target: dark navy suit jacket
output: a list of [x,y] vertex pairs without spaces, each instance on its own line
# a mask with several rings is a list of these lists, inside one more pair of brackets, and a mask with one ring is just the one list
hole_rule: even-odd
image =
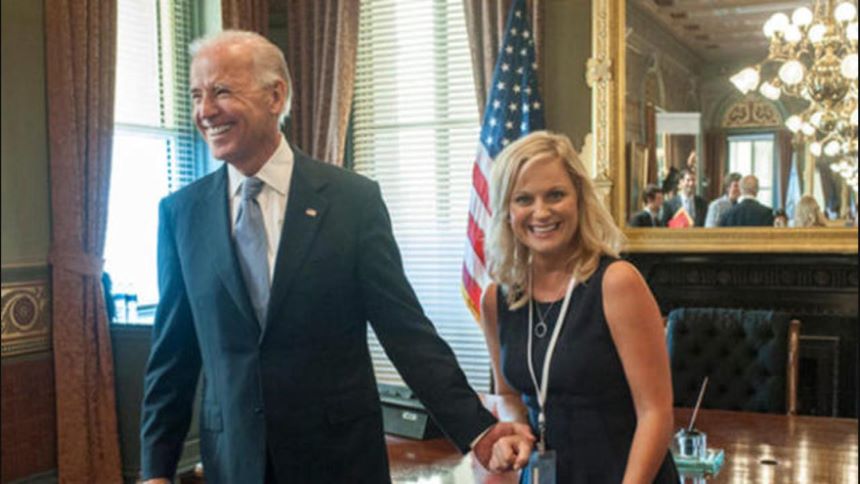
[[737,203],[720,217],[719,226],[724,227],[751,226],[773,226],[773,211],[768,207],[751,198],[747,198]]
[[438,335],[424,313],[405,275],[388,214],[377,184],[361,176],[312,160],[295,149],[295,162],[281,239],[276,259],[267,318],[261,328],[252,309],[234,251],[229,216],[227,171],[225,166],[161,201],[158,258],[160,297],[145,378],[141,436],[143,477],[173,476],[188,428],[196,384],[202,368],[204,389],[201,410],[201,451],[207,483],[263,483],[268,452],[279,482],[318,483],[382,483],[390,481],[379,399],[367,342],[368,320],[407,384],[425,404],[450,439],[465,453],[471,441],[495,421],[471,390],[448,345]]
[[627,226],[634,227],[660,227],[662,222],[660,218],[652,217],[651,213],[647,209],[636,213],[630,219]]

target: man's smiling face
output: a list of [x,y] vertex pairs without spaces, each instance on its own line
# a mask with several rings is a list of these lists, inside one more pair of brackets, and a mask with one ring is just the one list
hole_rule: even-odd
[[243,172],[255,172],[267,159],[279,141],[277,125],[284,99],[277,86],[266,86],[261,84],[255,75],[253,55],[241,44],[211,46],[197,54],[192,64],[190,79],[195,124],[208,145],[214,157],[231,164]]

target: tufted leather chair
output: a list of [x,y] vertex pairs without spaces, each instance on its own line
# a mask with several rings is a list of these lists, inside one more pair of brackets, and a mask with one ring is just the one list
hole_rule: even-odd
[[675,406],[692,407],[695,403],[703,378],[708,375],[709,383],[702,404],[703,408],[794,414],[796,410],[798,342],[800,321],[789,318],[787,314],[773,311],[714,308],[680,308],[669,312],[667,327],[667,341],[671,364]]

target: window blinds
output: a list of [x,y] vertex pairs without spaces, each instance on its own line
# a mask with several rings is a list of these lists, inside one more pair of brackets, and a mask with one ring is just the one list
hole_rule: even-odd
[[[427,314],[441,335],[452,347],[473,388],[486,391],[489,387],[490,365],[482,332],[465,305],[460,290],[460,279],[466,232],[471,170],[479,135],[479,126],[462,0],[426,0],[405,2],[393,0],[363,0],[361,4],[356,82],[353,112],[354,170],[379,182],[390,213],[407,274]],[[369,338],[378,381],[401,384],[400,378],[370,330]]]
[[[158,301],[156,266],[158,203],[161,198],[191,182],[202,172],[196,169],[195,140],[188,89],[189,56],[186,49],[193,35],[191,0],[119,0],[117,7],[117,51],[114,130],[107,232],[105,247],[105,269],[113,280],[115,294],[134,295],[141,306],[152,306]],[[120,320],[137,320],[133,313]]]
[[194,136],[188,87],[189,55],[187,50],[193,34],[192,16],[190,0],[121,0],[118,4],[118,31],[115,112],[115,129],[119,135],[160,138],[166,151],[168,189],[172,192],[195,179]]

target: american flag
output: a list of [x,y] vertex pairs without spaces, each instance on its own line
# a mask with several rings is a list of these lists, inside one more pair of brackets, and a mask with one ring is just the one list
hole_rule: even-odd
[[489,181],[493,160],[504,147],[529,132],[544,129],[543,107],[537,89],[537,65],[535,57],[534,39],[524,0],[515,0],[509,13],[503,41],[494,70],[493,80],[484,113],[480,139],[472,174],[472,186],[468,218],[467,240],[462,271],[462,289],[466,303],[476,319],[480,317],[480,300],[483,289],[490,283],[490,277],[484,250],[485,234],[489,227],[491,212],[489,201]]

